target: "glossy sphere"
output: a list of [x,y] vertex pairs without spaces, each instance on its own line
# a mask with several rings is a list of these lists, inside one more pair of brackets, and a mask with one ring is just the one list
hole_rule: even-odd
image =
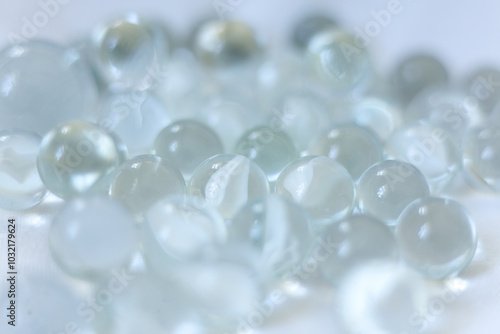
[[436,58],[430,55],[424,54],[415,54],[404,59],[397,65],[392,74],[392,83],[403,103],[407,103],[421,91],[425,88],[434,85],[447,83],[449,79],[447,70],[441,62]]
[[343,90],[352,88],[361,82],[367,75],[369,71],[369,59],[367,51],[365,47],[361,46],[354,36],[337,29],[328,29],[313,36],[307,48],[306,60],[311,76],[334,90]]
[[202,198],[211,206],[217,209],[224,219],[231,219],[236,213],[247,201],[259,196],[269,193],[269,185],[266,176],[260,167],[244,156],[231,154],[221,154],[208,159],[197,168],[190,181],[188,191],[190,195]]
[[0,208],[11,210],[22,210],[30,208],[38,204],[47,196],[48,192],[41,180],[36,167],[36,159],[41,141],[40,137],[30,132],[15,130],[0,131]]
[[431,197],[427,197],[412,202],[402,213],[396,226],[395,236],[400,248],[401,255],[404,261],[427,278],[440,280],[457,274],[465,268],[470,262],[475,253],[477,243],[475,225],[466,211],[458,202],[447,199]]
[[149,153],[155,139],[159,132],[170,123],[170,117],[164,106],[153,96],[145,91],[133,90],[128,90],[119,94],[107,94],[101,101],[97,119],[97,123],[109,132],[115,132],[127,147],[129,152],[132,156]]
[[300,49],[305,49],[314,35],[320,32],[337,26],[336,22],[330,18],[320,14],[315,15],[311,15],[301,19],[299,22],[297,22],[293,30],[292,39],[293,44]]
[[261,126],[253,129],[242,135],[236,146],[235,153],[243,155],[249,158],[262,168],[270,182],[274,182],[277,178],[279,174],[286,165],[297,157],[297,153],[294,144],[288,135],[281,131],[274,131],[268,127]]
[[351,176],[343,166],[329,158],[318,156],[306,156],[295,161],[288,165],[282,172],[277,180],[275,192],[288,198],[292,199],[304,208],[308,213],[310,217],[318,222],[327,223],[345,218],[352,210],[354,206],[355,192],[354,185]]
[[491,191],[500,192],[500,125],[490,125],[474,129],[468,133],[463,143],[463,164],[467,179],[472,185],[480,189],[486,189]]
[[212,129],[200,122],[193,120],[182,120],[173,123],[161,131],[154,142],[153,153],[158,156],[169,161],[179,168],[186,180],[190,179],[195,169],[205,160],[213,156],[224,152],[222,144],[218,136]]
[[424,280],[414,272],[395,263],[374,261],[361,266],[350,273],[342,282],[339,291],[339,302],[338,306],[346,328],[343,332],[352,333],[371,333],[376,334],[395,333],[416,334],[421,332],[421,326],[415,326],[415,322],[408,319],[423,319],[428,314],[429,296]]
[[38,156],[37,165],[41,179],[50,191],[59,197],[66,199],[90,192],[96,192],[104,190],[111,182],[111,175],[119,165],[119,154],[114,141],[104,130],[95,124],[83,121],[72,121],[58,125],[43,138]]
[[317,139],[313,141],[307,152],[312,155],[321,155],[326,156],[336,161],[346,168],[354,180],[358,179],[364,171],[374,164],[382,160],[382,146],[378,139],[369,131],[356,125],[344,125],[342,126],[337,126],[326,132],[320,135]]
[[396,130],[387,141],[385,147],[386,155],[391,159],[396,159],[410,163],[419,169],[426,178],[432,193],[439,193],[449,184],[458,171],[461,165],[459,152],[456,144],[449,134],[443,129],[439,127],[426,124],[416,124]]
[[122,164],[119,168],[109,190],[110,195],[126,204],[131,211],[137,214],[145,213],[155,202],[164,197],[178,195],[184,195],[186,190],[185,183],[181,173],[173,164],[156,156],[150,155],[143,155],[131,159]]
[[467,79],[465,84],[468,93],[475,97],[477,102],[478,102],[482,111],[487,114],[491,113],[494,108],[500,101],[500,90],[498,90],[498,83],[500,79],[500,73],[499,69],[493,68],[481,68],[470,75]]
[[[10,46],[0,52],[0,130],[11,128],[21,129],[34,132],[42,136],[60,122],[86,117],[85,113],[95,98],[96,88],[90,77],[90,71],[83,65],[79,55],[76,51],[45,42],[31,41],[23,44]],[[54,98],[54,92],[57,92],[57,98]]]
[[273,194],[265,197],[261,197],[249,203],[242,208],[228,226],[229,240],[242,244],[249,243],[259,251],[261,259],[260,269],[269,277],[284,277],[291,275],[302,264],[309,252],[314,240],[309,228],[308,219],[302,208],[286,198]]
[[363,174],[359,180],[357,189],[358,203],[361,212],[372,215],[389,225],[394,225],[400,214],[406,206],[416,199],[429,195],[429,187],[427,181],[422,173],[414,166],[405,162],[396,160],[386,160],[372,166]]
[[326,279],[334,284],[338,284],[344,277],[347,273],[355,267],[374,260],[398,261],[398,247],[391,231],[385,224],[377,219],[370,216],[360,215],[355,215],[333,224],[322,231],[320,235],[322,243],[316,246],[317,250],[317,254],[322,254],[318,260],[322,274]]
[[118,269],[128,261],[138,246],[138,236],[133,218],[127,209],[116,201],[103,195],[94,195],[94,196],[78,198],[67,203],[53,219],[49,234],[49,243],[53,257],[63,270],[75,276],[92,278],[98,276],[110,274],[111,270]]

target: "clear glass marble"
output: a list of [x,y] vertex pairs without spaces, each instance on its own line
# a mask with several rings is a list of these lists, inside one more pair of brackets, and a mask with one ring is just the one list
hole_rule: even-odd
[[100,127],[92,123],[84,121],[71,121],[60,124],[51,130],[42,140],[37,160],[38,171],[43,182],[52,193],[61,198],[66,199],[86,193],[104,191],[111,184],[113,174],[119,165],[120,156],[113,138]]
[[307,257],[314,241],[313,233],[310,231],[308,217],[302,208],[290,200],[275,194],[258,198],[246,204],[228,224],[228,241],[240,244],[249,244],[259,252],[260,256],[259,269],[269,278],[279,278],[291,276],[302,264]]
[[127,161],[120,166],[112,183],[109,189],[109,195],[123,202],[131,211],[140,216],[146,212],[157,201],[164,197],[169,196],[184,195],[186,191],[185,182],[181,173],[178,168],[171,163],[157,156],[151,155],[142,155],[133,158]]
[[306,49],[310,41],[314,35],[322,31],[336,27],[337,23],[329,17],[321,14],[315,14],[304,17],[295,24],[293,29],[292,36],[292,41],[295,46],[300,49]]
[[393,87],[397,92],[397,95],[405,105],[411,100],[420,92],[425,88],[433,85],[444,84],[448,83],[449,78],[448,71],[440,60],[433,56],[428,54],[413,54],[404,59],[396,66],[391,75],[391,80]]
[[391,226],[395,224],[400,214],[406,206],[416,199],[423,197],[428,196],[430,192],[427,180],[423,174],[414,166],[408,163],[397,160],[385,160],[374,165],[364,172],[357,184],[357,199],[359,208],[362,213],[371,215],[381,220]]
[[245,156],[253,161],[262,168],[270,182],[275,182],[280,173],[286,165],[297,158],[297,152],[294,144],[289,136],[282,131],[274,131],[270,128],[265,126],[261,126],[252,129],[242,135],[236,145],[235,153]]
[[355,199],[355,190],[353,181],[349,173],[342,165],[335,161],[326,157],[318,156],[307,156],[298,159],[288,165],[281,173],[276,182],[275,191],[278,194],[291,199],[303,207],[314,221],[313,224],[328,224],[344,218],[351,213],[354,207]]
[[477,241],[475,226],[469,215],[463,206],[454,200],[434,197],[424,197],[409,204],[401,214],[396,225],[395,236],[400,248],[401,257],[407,264],[429,279],[441,280],[455,275],[462,271],[471,261],[476,251]]
[[107,131],[116,133],[127,147],[129,154],[132,156],[149,153],[156,137],[161,130],[171,122],[171,118],[165,107],[156,97],[145,91],[133,90],[127,90],[118,94],[109,92],[102,98],[97,113],[97,123]]
[[421,333],[423,329],[422,325],[418,320],[425,319],[430,297],[425,281],[418,275],[407,268],[398,266],[395,262],[375,261],[364,264],[350,272],[340,284],[338,299],[338,307],[345,327],[342,332],[355,334],[359,333],[382,334],[390,333],[413,334]]
[[41,139],[39,136],[31,132],[16,130],[5,130],[0,132],[0,208],[11,210],[24,210],[32,207],[40,203],[48,194],[47,189],[40,178],[36,165],[36,159],[40,145]]
[[243,205],[253,198],[269,193],[269,184],[265,174],[259,166],[246,157],[240,155],[230,154],[220,154],[208,159],[197,168],[189,183],[188,190],[188,194],[204,199],[209,205],[217,209],[224,219],[229,219],[233,217]]
[[500,124],[492,124],[476,128],[471,130],[463,140],[463,145],[462,158],[466,179],[471,185],[479,189],[500,192]]
[[[77,119],[89,118],[87,112],[95,101],[97,92],[95,84],[92,80],[89,69],[84,65],[78,52],[48,42],[36,41],[31,41],[22,44],[8,46],[0,52],[0,130],[12,128],[25,130],[34,132],[42,136],[52,128],[61,122]],[[54,92],[57,92],[57,98],[54,98]]]
[[474,96],[482,111],[487,114],[490,114],[494,108],[500,101],[500,91],[498,87],[500,80],[500,70],[493,67],[484,67],[475,71],[468,76],[465,82],[465,88],[468,93]]
[[154,143],[152,153],[162,158],[169,161],[179,168],[186,180],[189,180],[197,167],[205,160],[215,155],[224,153],[223,145],[217,134],[209,127],[202,123],[192,119],[186,119],[174,122],[160,132],[156,138]]
[[357,125],[346,124],[334,127],[313,140],[307,152],[311,155],[319,155],[326,156],[340,163],[350,173],[353,180],[357,180],[365,170],[374,164],[382,160],[382,147],[378,138],[371,132]]
[[320,270],[325,279],[336,285],[341,281],[348,272],[357,266],[367,262],[376,260],[397,261],[399,255],[398,246],[391,230],[381,221],[373,217],[365,215],[354,215],[335,223],[322,230],[320,234],[321,242],[316,243],[314,254],[319,264]]
[[54,217],[51,224],[48,239],[52,256],[62,269],[68,273],[78,277],[94,279],[110,274],[113,269],[118,269],[127,264],[138,247],[138,232],[135,225],[135,221],[129,211],[121,204],[115,200],[104,195],[93,195],[78,198],[68,202],[64,206]]
[[457,144],[447,132],[447,131],[437,126],[426,124],[415,124],[398,129],[390,136],[385,145],[385,150],[386,156],[390,159],[396,159],[410,163],[419,169],[428,181],[431,193],[435,194],[441,192],[450,183],[461,167],[461,160],[459,150]]
[[366,47],[355,38],[355,36],[341,30],[335,28],[331,28],[320,32],[314,35],[311,39],[308,45],[306,55],[306,61],[309,72],[312,79],[318,81],[333,90],[340,91],[351,89],[355,87],[368,77],[370,70],[369,56]]

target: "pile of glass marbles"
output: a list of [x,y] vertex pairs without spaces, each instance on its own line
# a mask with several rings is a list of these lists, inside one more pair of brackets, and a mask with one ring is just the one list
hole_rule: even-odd
[[[327,289],[339,333],[416,333],[426,329],[410,320],[425,314],[429,294],[427,282],[455,277],[472,261],[477,242],[474,222],[459,202],[442,196],[462,174],[471,185],[485,191],[500,192],[500,72],[492,68],[482,69],[460,84],[450,82],[448,71],[437,58],[419,53],[401,61],[388,76],[377,72],[367,49],[359,45],[354,35],[326,16],[310,15],[293,26],[289,45],[271,45],[251,27],[242,22],[206,20],[196,26],[185,41],[177,40],[162,23],[127,14],[96,29],[88,39],[63,47],[44,40],[6,46],[0,53],[0,208],[7,210],[27,210],[43,203],[49,193],[61,199],[58,212],[51,219],[48,241],[53,259],[64,272],[90,286],[85,293],[94,297],[94,308],[78,307],[78,322],[47,323],[34,305],[24,323],[25,334],[37,325],[37,332],[92,333],[268,333],[299,316],[301,308],[284,308],[295,300],[312,297],[319,288]],[[60,306],[66,298],[61,289],[45,288]],[[117,272],[121,272],[123,287],[116,287]]]

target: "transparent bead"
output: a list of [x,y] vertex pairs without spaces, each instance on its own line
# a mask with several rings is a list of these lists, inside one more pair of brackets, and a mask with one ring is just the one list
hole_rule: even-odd
[[334,284],[338,284],[350,270],[357,266],[370,261],[377,260],[398,261],[398,247],[391,230],[385,224],[379,220],[370,216],[362,215],[355,215],[335,223],[328,227],[320,233],[321,242],[317,242],[315,247],[321,273],[327,280]]
[[229,241],[235,242],[239,244],[249,244],[260,253],[260,268],[266,277],[286,277],[293,274],[295,270],[299,267],[308,255],[313,243],[313,236],[309,229],[308,217],[302,208],[286,198],[274,194],[256,199],[248,203],[241,209],[228,226]]
[[462,156],[466,179],[470,184],[479,189],[500,192],[500,125],[488,125],[471,130],[464,139]]
[[433,85],[444,84],[448,83],[449,77],[448,72],[444,65],[438,59],[431,55],[423,54],[414,54],[402,60],[393,71],[391,75],[391,80],[394,88],[397,92],[398,96],[405,105],[424,89]]
[[330,223],[344,218],[352,212],[354,206],[355,194],[354,184],[350,175],[343,166],[331,159],[319,156],[306,156],[291,163],[282,171],[276,183],[275,192],[280,195],[292,199],[304,208],[315,222],[315,224],[320,224]]
[[309,15],[303,18],[295,24],[292,35],[292,41],[295,46],[300,49],[306,49],[310,41],[314,35],[325,30],[333,28],[337,26],[337,23],[329,17],[325,16],[321,14],[317,14],[313,15]]
[[243,134],[236,145],[235,153],[240,154],[249,158],[262,168],[270,182],[275,182],[279,174],[286,165],[297,158],[297,153],[294,144],[288,135],[281,131],[274,131],[270,128],[265,126],[260,126],[249,131]]
[[138,246],[138,233],[136,229],[135,222],[130,213],[124,206],[113,199],[103,195],[94,195],[78,198],[66,203],[64,207],[55,215],[52,221],[49,234],[49,242],[52,256],[62,269],[74,276],[91,279],[109,274],[113,269],[117,269],[128,263]]
[[431,193],[439,193],[449,184],[457,173],[460,167],[460,157],[457,145],[448,133],[443,129],[439,127],[426,124],[415,124],[396,130],[389,138],[385,145],[385,152],[388,158],[400,160],[410,163],[419,169],[428,181]]
[[372,334],[401,333],[416,334],[422,331],[421,325],[415,325],[415,319],[425,319],[427,309],[429,301],[429,294],[424,280],[414,272],[391,262],[385,262],[373,261],[365,264],[355,269],[343,280],[339,289],[338,307],[340,311],[345,328],[343,332],[352,333],[368,333]]
[[164,106],[152,95],[146,91],[132,90],[127,90],[118,94],[109,93],[102,99],[98,110],[97,123],[109,132],[115,132],[127,147],[129,152],[133,156],[149,153],[155,139],[159,132],[170,123],[171,119],[169,114]]
[[470,74],[466,80],[465,84],[467,93],[468,93],[475,97],[477,102],[484,113],[490,114],[494,108],[500,101],[500,92],[499,88],[500,70],[496,68],[484,67],[477,70]]
[[211,157],[218,154],[225,153],[222,144],[218,136],[211,128],[200,122],[190,119],[177,121],[171,124],[159,133],[153,145],[153,153],[161,158],[169,161],[179,168],[186,180],[189,180],[195,170],[202,162]]
[[358,206],[362,213],[369,214],[383,221],[388,225],[394,225],[403,209],[414,200],[429,195],[429,187],[425,176],[414,166],[405,162],[396,160],[385,160],[374,165],[367,170],[361,177],[358,182],[357,188]]
[[[0,117],[1,121],[0,130],[12,128],[21,129],[34,132],[42,136],[60,122],[89,117],[84,113],[95,103],[96,89],[88,68],[82,63],[79,53],[72,49],[67,49],[51,43],[38,41],[30,41],[24,44],[8,46],[0,52]],[[56,91],[57,98],[53,98]]]
[[374,164],[382,160],[382,147],[380,141],[368,130],[356,125],[344,125],[336,126],[321,135],[312,142],[308,150],[308,154],[313,155],[322,155],[334,160],[341,164],[350,173],[353,180],[357,180],[365,170]]
[[11,210],[24,210],[32,207],[40,203],[47,196],[48,192],[45,186],[41,180],[36,165],[36,160],[41,140],[39,136],[33,133],[19,130],[6,130],[0,132],[0,208]]
[[185,182],[181,173],[178,168],[171,163],[156,156],[152,155],[143,155],[132,158],[121,165],[118,170],[109,190],[110,195],[126,204],[131,211],[138,215],[145,213],[155,202],[166,196],[184,195],[186,190]]
[[211,206],[217,209],[224,219],[229,219],[233,217],[244,204],[253,198],[269,193],[269,185],[265,174],[259,166],[244,156],[231,154],[220,154],[208,159],[197,168],[190,181],[188,188],[188,193],[193,196],[199,197],[203,199]]
[[113,138],[97,125],[84,121],[72,121],[60,124],[46,134],[42,141],[37,161],[38,171],[42,180],[49,190],[57,196],[66,199],[86,193],[104,191],[112,181],[112,175],[118,167],[120,156]]
[[329,88],[337,91],[351,89],[358,85],[367,77],[370,70],[369,57],[366,47],[362,45],[356,40],[355,36],[338,29],[332,28],[318,33],[313,36],[310,41],[307,48],[306,59],[307,65],[310,74],[314,80],[318,80]]
[[407,264],[419,272],[425,277],[438,280],[453,276],[462,271],[471,261],[476,251],[477,241],[475,226],[465,208],[456,201],[442,198],[426,197],[413,202],[405,208],[398,220],[395,232],[395,236],[400,248],[401,257]]

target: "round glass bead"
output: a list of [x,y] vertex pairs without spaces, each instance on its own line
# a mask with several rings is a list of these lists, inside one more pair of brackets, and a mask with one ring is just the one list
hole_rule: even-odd
[[316,224],[324,224],[343,219],[352,212],[355,200],[355,191],[353,182],[349,173],[343,166],[331,159],[320,156],[307,156],[298,159],[288,165],[281,173],[276,181],[275,192],[278,194],[293,200],[303,207]]
[[[42,136],[60,122],[76,119],[89,118],[84,114],[94,102],[97,94],[95,85],[91,78],[89,69],[85,67],[79,55],[75,50],[67,49],[51,43],[38,41],[30,41],[23,44],[9,46],[0,52],[0,130],[12,128],[25,130],[34,132]],[[54,92],[57,92],[57,98],[54,98]]]
[[313,79],[318,80],[331,89],[339,91],[353,88],[359,84],[368,76],[370,64],[367,49],[356,40],[355,36],[338,29],[332,28],[320,32],[314,35],[308,44],[306,56],[306,61],[309,72]]
[[434,85],[447,83],[449,79],[448,72],[443,64],[436,58],[430,55],[424,54],[416,54],[407,57],[400,62],[393,71],[391,75],[391,80],[394,88],[397,92],[397,95],[405,105],[417,95],[421,91],[425,88]]
[[467,79],[465,84],[467,92],[468,93],[475,97],[477,102],[484,113],[489,114],[500,101],[500,91],[498,88],[500,77],[500,69],[485,67],[473,72]]
[[382,160],[382,147],[377,137],[373,135],[370,131],[356,125],[344,125],[336,126],[321,135],[313,141],[308,150],[308,154],[313,155],[322,155],[334,160],[341,164],[350,173],[353,180],[357,180],[365,170],[374,164]]
[[140,215],[144,213],[157,201],[166,196],[184,195],[186,191],[185,182],[181,173],[178,168],[171,163],[156,156],[152,155],[143,155],[132,158],[121,165],[118,170],[109,190],[110,195],[126,204],[129,209],[136,214]]
[[309,228],[308,218],[303,209],[293,202],[275,194],[258,198],[246,204],[228,225],[228,233],[229,241],[241,244],[249,244],[260,253],[260,270],[268,277],[286,277],[293,274],[295,270],[299,267],[308,255],[313,243],[313,236]]
[[156,97],[145,91],[133,90],[127,90],[118,94],[109,93],[102,98],[98,111],[97,122],[100,126],[109,132],[112,131],[118,135],[127,147],[129,153],[133,156],[149,153],[155,139],[159,132],[170,123],[170,116],[165,108]]
[[408,205],[399,217],[396,227],[395,236],[400,248],[401,257],[408,265],[418,271],[426,278],[440,280],[458,274],[469,264],[475,253],[477,244],[477,240],[475,226],[468,213],[458,202],[444,198],[426,197],[417,200]]
[[265,126],[260,126],[249,131],[242,135],[236,146],[235,153],[245,156],[249,158],[262,168],[270,182],[275,182],[279,174],[286,165],[297,158],[297,153],[294,144],[288,135],[281,131],[274,131],[270,128]]
[[49,243],[52,255],[55,260],[63,270],[77,277],[93,278],[105,275],[127,263],[138,246],[138,233],[136,229],[135,222],[130,213],[122,204],[104,195],[94,195],[78,198],[66,203],[64,207],[55,215],[52,221],[49,234]]
[[36,165],[36,159],[40,145],[41,139],[39,136],[33,133],[19,130],[6,130],[0,132],[0,208],[11,210],[24,210],[33,207],[42,201],[47,196],[48,192],[45,186],[41,180]]
[[358,206],[362,213],[372,215],[389,225],[394,225],[403,209],[414,200],[429,195],[430,191],[426,178],[416,167],[406,162],[395,160],[385,160],[374,165],[367,170],[361,177],[358,182],[357,188]]
[[377,260],[398,261],[398,247],[391,230],[384,223],[373,217],[364,215],[354,215],[335,223],[327,227],[320,233],[321,243],[317,242],[316,250],[315,254],[322,257],[318,258],[321,274],[329,281],[334,284],[338,284],[350,270],[359,265],[370,261]]
[[396,159],[410,163],[419,169],[428,181],[431,193],[439,193],[449,184],[457,173],[461,166],[459,150],[456,143],[446,131],[439,127],[427,124],[415,124],[396,130],[389,138],[385,145],[385,152],[387,157],[391,159]]
[[337,26],[337,23],[329,17],[319,14],[315,14],[303,18],[295,24],[292,35],[292,41],[295,46],[300,49],[306,49],[310,41],[314,35],[320,32]]
[[39,152],[37,162],[38,171],[42,180],[49,190],[57,196],[66,199],[90,192],[98,192],[103,190],[112,182],[112,173],[118,168],[120,156],[113,138],[97,125],[84,121],[70,121],[59,125],[46,134],[42,141]]
[[473,186],[483,190],[488,190],[496,192],[500,192],[500,124],[494,124],[476,128],[471,130],[464,139],[462,157],[466,180]]
[[203,199],[211,206],[217,209],[224,219],[229,219],[233,217],[244,204],[253,198],[269,193],[269,185],[265,174],[259,166],[246,157],[240,155],[230,154],[220,154],[208,159],[197,168],[190,181],[188,188],[188,193],[193,196],[199,197]]
[[179,168],[186,180],[189,180],[195,170],[202,162],[211,157],[218,154],[224,153],[223,146],[217,134],[210,128],[204,124],[194,120],[188,119],[174,122],[160,132],[155,141],[153,147],[153,154],[169,161]]

